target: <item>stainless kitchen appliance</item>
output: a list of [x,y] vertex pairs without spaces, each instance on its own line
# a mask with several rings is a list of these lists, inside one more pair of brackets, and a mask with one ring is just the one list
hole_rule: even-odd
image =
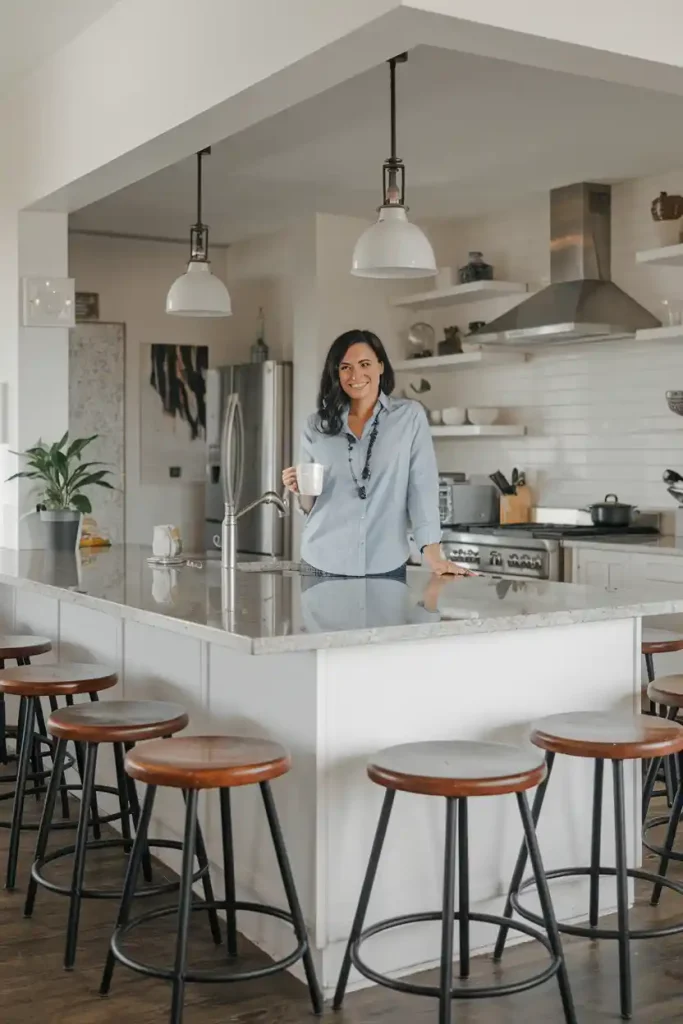
[[580,525],[525,523],[493,526],[489,528],[476,527],[470,531],[444,529],[442,535],[442,548],[445,556],[457,564],[481,573],[513,579],[523,579],[561,581],[563,577],[562,541],[571,538],[632,539],[638,536],[659,534],[656,525],[637,524],[619,529]]
[[439,504],[441,524],[445,526],[460,525],[477,526],[497,523],[499,518],[499,501],[496,489],[490,484],[476,484],[468,481],[459,474],[443,474],[439,479]]
[[[205,547],[208,552],[220,550],[220,536],[226,498],[226,473],[231,475],[236,505],[240,508],[256,500],[266,491],[281,489],[282,469],[291,464],[292,364],[269,361],[209,369],[207,376],[207,477],[205,507]],[[237,551],[244,554],[262,554],[288,558],[290,551],[290,519],[277,517],[267,505],[261,505],[239,520],[237,527]]]

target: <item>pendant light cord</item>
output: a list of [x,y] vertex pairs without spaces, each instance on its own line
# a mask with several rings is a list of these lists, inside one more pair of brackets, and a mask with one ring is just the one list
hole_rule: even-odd
[[396,57],[389,60],[390,70],[390,136],[391,140],[390,145],[391,152],[390,159],[392,163],[396,163]]
[[202,217],[202,198],[203,176],[203,168],[202,161],[204,156],[211,154],[211,146],[197,152],[197,218],[196,225],[203,228]]

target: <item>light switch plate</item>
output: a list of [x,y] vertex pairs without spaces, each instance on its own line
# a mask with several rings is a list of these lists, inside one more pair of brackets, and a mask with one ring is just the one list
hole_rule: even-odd
[[75,325],[75,282],[73,278],[37,277],[23,277],[22,281],[23,293],[23,325],[29,327],[71,327]]

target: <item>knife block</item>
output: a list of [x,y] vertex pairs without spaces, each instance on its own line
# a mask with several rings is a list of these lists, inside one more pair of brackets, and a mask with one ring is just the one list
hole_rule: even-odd
[[531,492],[527,484],[517,488],[517,492],[512,495],[502,495],[500,499],[500,523],[503,524],[527,523],[531,521],[531,513],[532,501]]

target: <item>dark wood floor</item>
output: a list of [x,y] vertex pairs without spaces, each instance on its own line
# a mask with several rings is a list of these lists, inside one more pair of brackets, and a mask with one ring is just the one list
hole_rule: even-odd
[[[65,898],[40,890],[33,920],[23,919],[23,901],[34,835],[25,833],[22,846],[23,861],[18,890],[11,894],[0,889],[0,1021],[4,1024],[26,1024],[35,1020],[52,1024],[161,1024],[168,1019],[169,986],[164,982],[143,978],[118,965],[110,998],[100,999],[97,990],[115,909],[115,902],[87,901],[84,908],[78,961],[74,973],[64,973],[62,963],[66,907]],[[264,981],[238,985],[188,985],[185,1024],[295,1024],[312,1020],[305,988],[285,974]],[[648,1024],[683,1021],[683,935],[634,944],[635,1019]],[[565,943],[579,1019],[584,1024],[601,1024],[618,1020],[615,943],[591,944],[580,939]],[[420,1024],[436,1021],[436,1003],[373,988],[349,996],[342,1014],[325,1013],[325,1021],[340,1024]],[[561,1008],[554,981],[537,990],[505,999],[454,1004],[454,1021],[458,1024],[509,1024],[524,1017],[533,1022],[561,1022]],[[171,920],[150,924],[140,939],[146,958],[170,963],[173,926]],[[634,917],[639,923],[673,921],[677,913],[683,917],[683,899],[669,892],[657,911],[647,905],[647,891],[641,889]],[[88,879],[109,885],[122,876],[122,856],[116,852],[102,851],[92,855]],[[192,927],[193,963],[204,966],[217,962],[203,914],[195,914]],[[538,961],[529,945],[510,951],[501,970],[506,979],[528,972]],[[494,978],[491,962],[484,956],[475,961],[474,978]],[[0,829],[0,864],[3,874],[8,832]],[[247,962],[256,963],[261,955],[244,942],[242,951]],[[54,870],[53,877],[64,877],[64,871]],[[3,814],[8,804],[0,804]]]

